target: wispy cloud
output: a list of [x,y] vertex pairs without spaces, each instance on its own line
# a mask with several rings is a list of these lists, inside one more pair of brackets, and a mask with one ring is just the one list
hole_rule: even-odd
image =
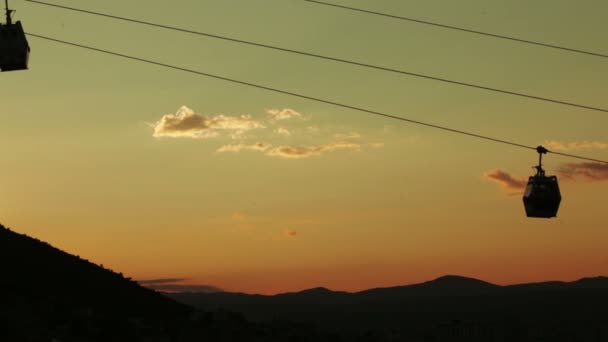
[[321,133],[321,129],[317,125],[307,126],[307,131],[312,134],[319,134]]
[[223,115],[219,115],[208,119],[209,126],[214,129],[222,129],[227,130],[246,131],[261,128],[265,128],[265,126],[251,117],[250,115],[243,115],[236,117],[232,117]]
[[343,142],[335,142],[327,144],[315,146],[303,146],[299,147],[289,146],[281,146],[273,148],[266,153],[270,156],[285,158],[290,159],[298,159],[310,157],[319,155],[325,152],[332,151],[339,149],[351,149],[358,150],[361,145],[348,142],[341,141]]
[[227,116],[222,114],[212,117],[207,117],[201,114],[196,113],[191,109],[183,105],[175,114],[166,114],[158,121],[152,125],[154,131],[153,136],[158,138],[162,137],[185,138],[209,138],[218,136],[220,130],[226,130],[233,131],[233,134],[241,134],[245,131],[261,128],[265,128],[265,126],[248,115],[234,116]]
[[281,231],[282,232],[277,232],[273,234],[270,238],[271,240],[278,241],[285,241],[294,240],[298,239],[298,231],[297,231],[293,229],[289,228]]
[[518,191],[518,193],[524,190],[527,184],[527,179],[522,177],[515,177],[504,171],[500,170],[495,170],[484,173],[484,177],[498,184],[506,190]]
[[[273,126],[279,121],[294,118],[309,119],[293,109],[271,109],[267,111],[268,116],[258,120],[249,115],[231,116],[220,114],[213,116],[207,116],[197,113],[186,106],[182,106],[177,112],[164,115],[157,122],[150,124],[154,131],[153,136],[159,138],[165,137],[202,139],[215,137],[232,138],[233,142],[218,147],[216,151],[220,153],[230,152],[235,153],[246,151],[257,151],[267,156],[291,159],[300,159],[319,155],[340,149],[359,150],[362,146],[377,148],[382,147],[384,143],[370,143],[363,141],[359,144],[355,143],[356,139],[363,139],[364,135],[357,132],[335,133],[329,128],[322,129],[315,125],[304,127],[309,135],[321,135],[331,138],[332,142],[322,144],[296,145],[284,145],[274,142],[279,136],[288,137],[292,135],[291,129],[281,125]],[[253,139],[259,136],[258,131],[251,133],[254,129],[266,134],[267,142],[252,143]],[[267,128],[272,126],[272,130]]]
[[212,293],[223,292],[223,290],[217,287],[208,285],[199,285],[195,284],[191,285],[183,284],[161,284],[159,285],[146,285],[145,287],[152,289],[156,291],[165,292],[185,292],[208,293]]
[[360,134],[356,132],[352,132],[348,133],[342,133],[334,134],[334,138],[341,140],[358,139],[362,137],[361,134]]
[[268,149],[272,147],[272,145],[267,143],[257,143],[253,144],[249,144],[251,145],[243,144],[231,144],[225,145],[221,147],[216,151],[218,152],[239,152],[243,150],[257,151],[264,152],[268,150]]
[[223,290],[217,287],[208,285],[194,284],[184,284],[182,283],[188,279],[180,278],[166,278],[162,279],[140,280],[139,279],[138,283],[143,286],[152,289],[156,291],[167,292],[188,292],[209,293],[222,292]]
[[374,148],[381,148],[385,146],[385,143],[370,143],[369,145]]
[[185,281],[187,279],[181,278],[162,278],[160,279],[139,280],[138,279],[138,283],[144,286],[151,285],[155,285],[171,283],[177,283]]
[[281,127],[275,130],[276,133],[285,137],[287,137],[291,136],[291,132],[288,129]]
[[248,216],[240,212],[235,212],[231,215],[231,219],[235,221],[243,221],[247,220]]
[[244,150],[263,152],[268,156],[285,158],[290,159],[298,159],[321,155],[322,153],[332,151],[339,149],[349,149],[358,150],[361,145],[343,141],[341,142],[334,142],[326,144],[314,146],[279,146],[273,148],[271,144],[265,143],[258,143],[250,145],[242,144],[231,144],[220,147],[216,152],[240,152]]
[[296,117],[298,118],[302,118],[304,116],[298,112],[292,109],[290,109],[286,108],[281,110],[277,109],[273,109],[267,110],[267,114],[268,114],[270,119],[273,120],[284,120]]
[[602,142],[593,141],[571,142],[548,141],[543,145],[550,150],[563,151],[570,151],[580,149],[608,149],[608,143]]
[[608,164],[595,163],[591,162],[585,162],[583,163],[575,163],[563,164],[558,170],[560,175],[570,180],[575,180],[578,178],[582,178],[586,180],[595,182],[600,181],[608,181]]

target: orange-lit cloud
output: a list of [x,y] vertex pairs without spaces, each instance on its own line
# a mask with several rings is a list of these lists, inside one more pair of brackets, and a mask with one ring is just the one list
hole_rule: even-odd
[[291,132],[288,129],[281,127],[276,130],[276,133],[285,137],[287,137],[291,136]]
[[339,149],[354,149],[356,150],[360,148],[360,145],[348,142],[335,142],[316,146],[292,147],[294,146],[280,146],[272,149],[267,152],[267,155],[272,156],[290,159],[298,159],[316,156],[328,151],[333,151]]
[[559,169],[560,175],[570,180],[574,180],[579,177],[584,179],[588,181],[608,181],[608,164],[595,163],[589,162],[585,162],[583,163],[571,163],[562,165]]
[[484,173],[484,177],[499,184],[502,187],[507,190],[512,190],[520,192],[524,189],[527,184],[526,178],[519,177],[515,177],[504,171],[500,170],[495,170]]
[[214,117],[207,117],[201,114],[196,113],[191,109],[183,105],[175,114],[166,114],[158,121],[152,125],[154,131],[153,136],[158,138],[163,137],[172,137],[176,138],[180,137],[193,138],[209,138],[219,136],[219,130],[228,130],[242,134],[242,132],[254,129],[265,128],[265,126],[248,115],[243,115],[235,117],[227,116],[221,114]]
[[298,159],[321,155],[322,153],[339,149],[351,149],[358,150],[361,145],[343,141],[341,142],[334,142],[326,144],[314,146],[280,146],[272,148],[272,145],[267,143],[257,143],[252,145],[238,144],[231,144],[220,147],[216,152],[239,152],[245,150],[264,152],[268,156],[290,159]]
[[[221,146],[216,151],[220,153],[228,152],[237,153],[244,151],[258,151],[268,156],[289,159],[300,159],[320,155],[324,153],[341,149],[359,150],[362,146],[351,141],[362,138],[361,134],[357,132],[341,133],[332,134],[335,141],[326,144],[296,146],[288,145],[276,145],[266,142],[249,143],[246,133],[252,130],[268,128],[264,124],[272,124],[277,121],[293,118],[303,118],[303,115],[292,109],[272,109],[267,111],[269,116],[263,121],[258,121],[247,114],[236,117],[226,116],[222,114],[212,117],[207,117],[194,111],[184,105],[174,114],[166,114],[158,121],[150,126],[154,127],[154,137],[167,137],[210,138],[219,136],[223,130],[228,132],[225,136],[239,141]],[[284,127],[277,127],[274,133],[287,137],[292,134],[290,130]],[[364,144],[376,148],[382,147],[383,143],[374,143],[372,144]],[[307,128],[319,133],[320,129],[314,125]]]
[[267,114],[268,114],[270,119],[273,120],[284,120],[296,117],[298,118],[302,118],[302,114],[292,109],[290,109],[286,108],[281,110],[275,109],[267,110]]
[[221,147],[216,151],[218,152],[239,152],[243,150],[257,151],[264,152],[268,150],[273,145],[266,143],[256,143],[254,144],[249,145],[243,144],[231,144],[225,145]]
[[334,138],[338,139],[339,140],[358,139],[362,137],[361,134],[360,134],[356,132],[351,132],[349,133],[342,133],[334,134]]
[[608,149],[608,143],[600,142],[585,141],[579,142],[566,142],[552,141],[548,141],[543,145],[550,150],[570,151],[580,149]]
[[285,241],[298,239],[298,231],[290,228],[288,229],[284,229],[283,231],[274,233],[271,237],[271,240],[276,241]]
[[231,217],[233,221],[245,221],[247,219],[247,215],[244,214],[239,212],[234,212]]

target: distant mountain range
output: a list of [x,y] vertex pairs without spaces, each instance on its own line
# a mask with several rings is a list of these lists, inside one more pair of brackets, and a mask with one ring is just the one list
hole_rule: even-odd
[[[269,296],[222,292],[212,293],[172,293],[166,295],[176,300],[203,309],[214,309],[221,308],[241,312],[249,319],[256,321],[269,321],[281,319],[315,325],[325,330],[346,334],[378,336],[393,336],[397,341],[422,339],[451,341],[450,332],[460,336],[456,341],[502,341],[508,337],[515,341],[594,341],[608,341],[608,277],[586,278],[572,282],[548,282],[501,286],[475,279],[450,275],[419,284],[374,289],[353,293],[334,291],[323,288],[316,288],[294,293],[287,293]],[[467,336],[467,331],[476,331],[477,337]]]
[[601,293],[608,289],[608,277],[585,278],[571,282],[552,281],[548,282],[530,283],[502,286],[472,278],[452,275],[448,275],[427,282],[416,284],[383,288],[377,288],[356,292],[333,291],[322,287],[309,289],[298,292],[283,293],[274,295],[264,295],[217,291],[213,292],[182,292],[166,293],[167,296],[180,302],[203,308],[222,308],[243,306],[244,311],[249,308],[259,305],[266,307],[276,304],[280,306],[286,304],[307,306],[312,305],[351,305],[383,302],[418,301],[440,297],[467,297],[500,296],[545,294],[550,293],[564,293],[573,294],[596,290]]

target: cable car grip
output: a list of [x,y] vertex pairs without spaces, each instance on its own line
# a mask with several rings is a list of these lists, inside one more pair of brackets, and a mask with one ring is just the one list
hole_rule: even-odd
[[536,150],[539,154],[539,161],[538,166],[533,167],[537,170],[537,176],[543,177],[545,176],[545,172],[543,168],[542,167],[542,158],[543,154],[547,154],[549,151],[545,148],[542,146],[538,146],[536,149]]
[[5,0],[5,7],[6,21],[6,25],[10,25],[12,24],[12,20],[11,15],[16,11],[14,10],[9,9],[8,2],[8,0]]

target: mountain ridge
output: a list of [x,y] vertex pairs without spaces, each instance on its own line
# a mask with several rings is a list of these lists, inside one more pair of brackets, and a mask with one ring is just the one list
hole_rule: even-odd
[[[571,281],[561,281],[555,280],[535,282],[531,282],[502,285],[496,284],[475,278],[456,275],[445,275],[432,280],[416,283],[383,287],[376,287],[358,291],[351,291],[334,290],[321,286],[295,291],[281,292],[273,294],[267,294],[226,291],[203,292],[193,291],[172,291],[171,294],[224,294],[265,297],[286,296],[291,296],[301,294],[349,294],[354,295],[386,290],[402,289],[428,286],[436,288],[469,289],[505,289],[544,287],[561,286],[575,288],[608,288],[608,276],[601,276],[585,277]],[[170,292],[163,292],[167,294]]]
[[[578,336],[580,341],[608,341],[608,277],[589,277],[569,282],[553,281],[507,285],[498,285],[472,278],[448,275],[427,282],[386,288],[379,288],[356,292],[339,292],[321,288],[275,295],[252,295],[224,292],[209,294],[183,293],[167,294],[172,298],[201,309],[212,309],[223,308],[243,313],[247,319],[254,321],[272,321],[278,318],[316,326],[327,331],[359,335],[373,331],[398,336],[394,341],[419,341],[432,340],[431,335],[438,341],[527,341],[531,340],[574,341],[569,337]],[[477,331],[479,335],[475,338],[466,338],[472,331]],[[456,332],[461,335],[462,339],[449,335]]]

